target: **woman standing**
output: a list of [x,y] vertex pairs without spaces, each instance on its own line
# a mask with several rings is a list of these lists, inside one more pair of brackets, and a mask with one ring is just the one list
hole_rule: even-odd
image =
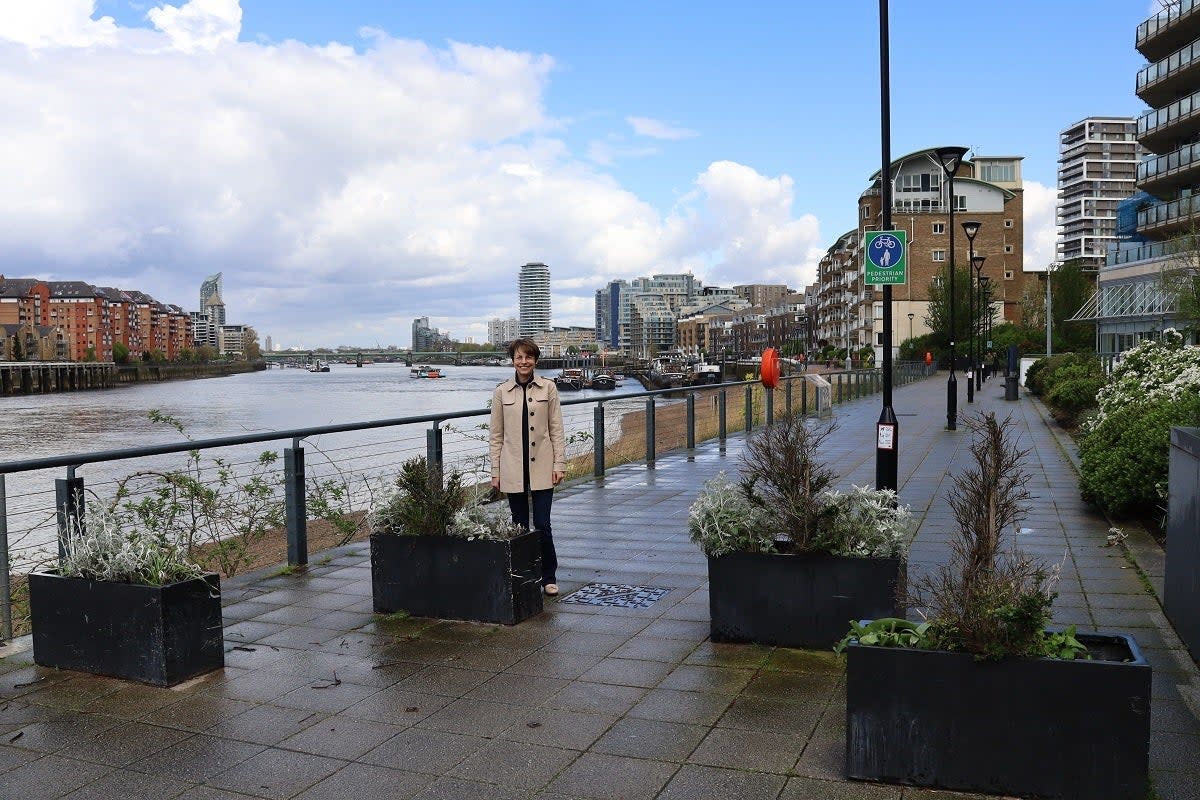
[[535,376],[534,371],[540,356],[540,348],[531,338],[520,338],[509,344],[508,353],[514,364],[515,377],[501,384],[495,389],[492,400],[490,426],[491,485],[507,494],[514,523],[530,528],[530,518],[540,537],[542,560],[542,583],[544,592],[551,596],[559,594],[556,579],[557,560],[551,532],[550,514],[554,487],[563,479],[565,472],[565,441],[557,388],[551,380]]

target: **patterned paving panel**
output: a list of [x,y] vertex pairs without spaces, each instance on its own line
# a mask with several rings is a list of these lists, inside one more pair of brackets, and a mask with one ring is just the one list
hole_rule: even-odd
[[647,608],[671,590],[666,588],[646,587],[618,584],[594,583],[585,585],[559,602],[611,607],[634,608]]

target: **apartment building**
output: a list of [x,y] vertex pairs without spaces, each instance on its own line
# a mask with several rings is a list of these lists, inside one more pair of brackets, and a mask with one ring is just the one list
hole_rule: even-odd
[[520,325],[520,336],[533,338],[551,328],[551,312],[550,271],[547,265],[540,263],[527,263],[521,267],[518,278]]
[[746,299],[751,305],[767,307],[791,292],[785,284],[749,284],[747,285],[736,285],[732,287],[734,293]]
[[1145,152],[1137,140],[1137,121],[1130,117],[1088,117],[1060,131],[1057,220],[1058,231],[1057,256],[1060,261],[1081,260],[1085,269],[1097,269],[1104,264],[1109,247],[1116,243],[1116,216],[1118,204],[1135,192],[1137,166]]
[[501,348],[519,337],[520,333],[519,320],[513,317],[506,319],[495,318],[488,321],[488,343]]
[[1193,113],[1200,100],[1200,0],[1180,0],[1137,26],[1134,47],[1148,62],[1136,75],[1136,95],[1151,109],[1138,118],[1136,135],[1146,154],[1137,167],[1136,186],[1148,196],[1131,202],[1136,235],[1115,244],[1100,272],[1095,297],[1072,317],[1076,320],[1096,323],[1097,349],[1101,354],[1118,354],[1146,338],[1158,338],[1164,329],[1181,323],[1173,297],[1163,289],[1163,279],[1170,273],[1196,267],[1196,236],[1200,223],[1200,115]]
[[[970,244],[960,225],[967,220],[981,223],[974,244],[974,254],[986,258],[978,275],[987,278],[996,322],[1018,321],[1026,277],[1023,267],[1023,192],[1019,156],[978,156],[962,162],[954,179],[954,198],[934,147],[902,156],[890,165],[892,203],[891,228],[908,232],[907,283],[892,288],[893,348],[908,335],[908,314],[913,314],[913,335],[928,333],[930,288],[951,262],[961,271],[970,264]],[[880,172],[876,172],[858,202],[858,226],[838,237],[819,261],[815,308],[808,306],[816,346],[830,345],[854,351],[873,346],[877,363],[882,359],[883,319],[882,291],[864,282],[862,249],[866,231],[880,228],[882,217]],[[951,249],[950,205],[954,207],[954,253]]]
[[539,335],[536,340],[543,355],[556,357],[565,355],[570,352],[595,351],[597,347],[596,330],[592,328],[578,326],[562,327],[555,326]]

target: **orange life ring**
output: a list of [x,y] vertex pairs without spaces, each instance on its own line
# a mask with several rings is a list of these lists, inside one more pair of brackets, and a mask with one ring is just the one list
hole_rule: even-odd
[[763,351],[761,360],[760,375],[762,384],[769,389],[773,389],[778,385],[780,374],[780,366],[778,354],[775,348],[768,348]]

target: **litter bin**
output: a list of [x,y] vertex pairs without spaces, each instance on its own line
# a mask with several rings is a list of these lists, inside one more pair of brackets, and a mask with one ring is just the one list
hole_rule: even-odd
[[1005,389],[1004,399],[1007,401],[1015,401],[1019,399],[1018,391],[1019,365],[1018,353],[1016,345],[1009,345],[1006,352]]

